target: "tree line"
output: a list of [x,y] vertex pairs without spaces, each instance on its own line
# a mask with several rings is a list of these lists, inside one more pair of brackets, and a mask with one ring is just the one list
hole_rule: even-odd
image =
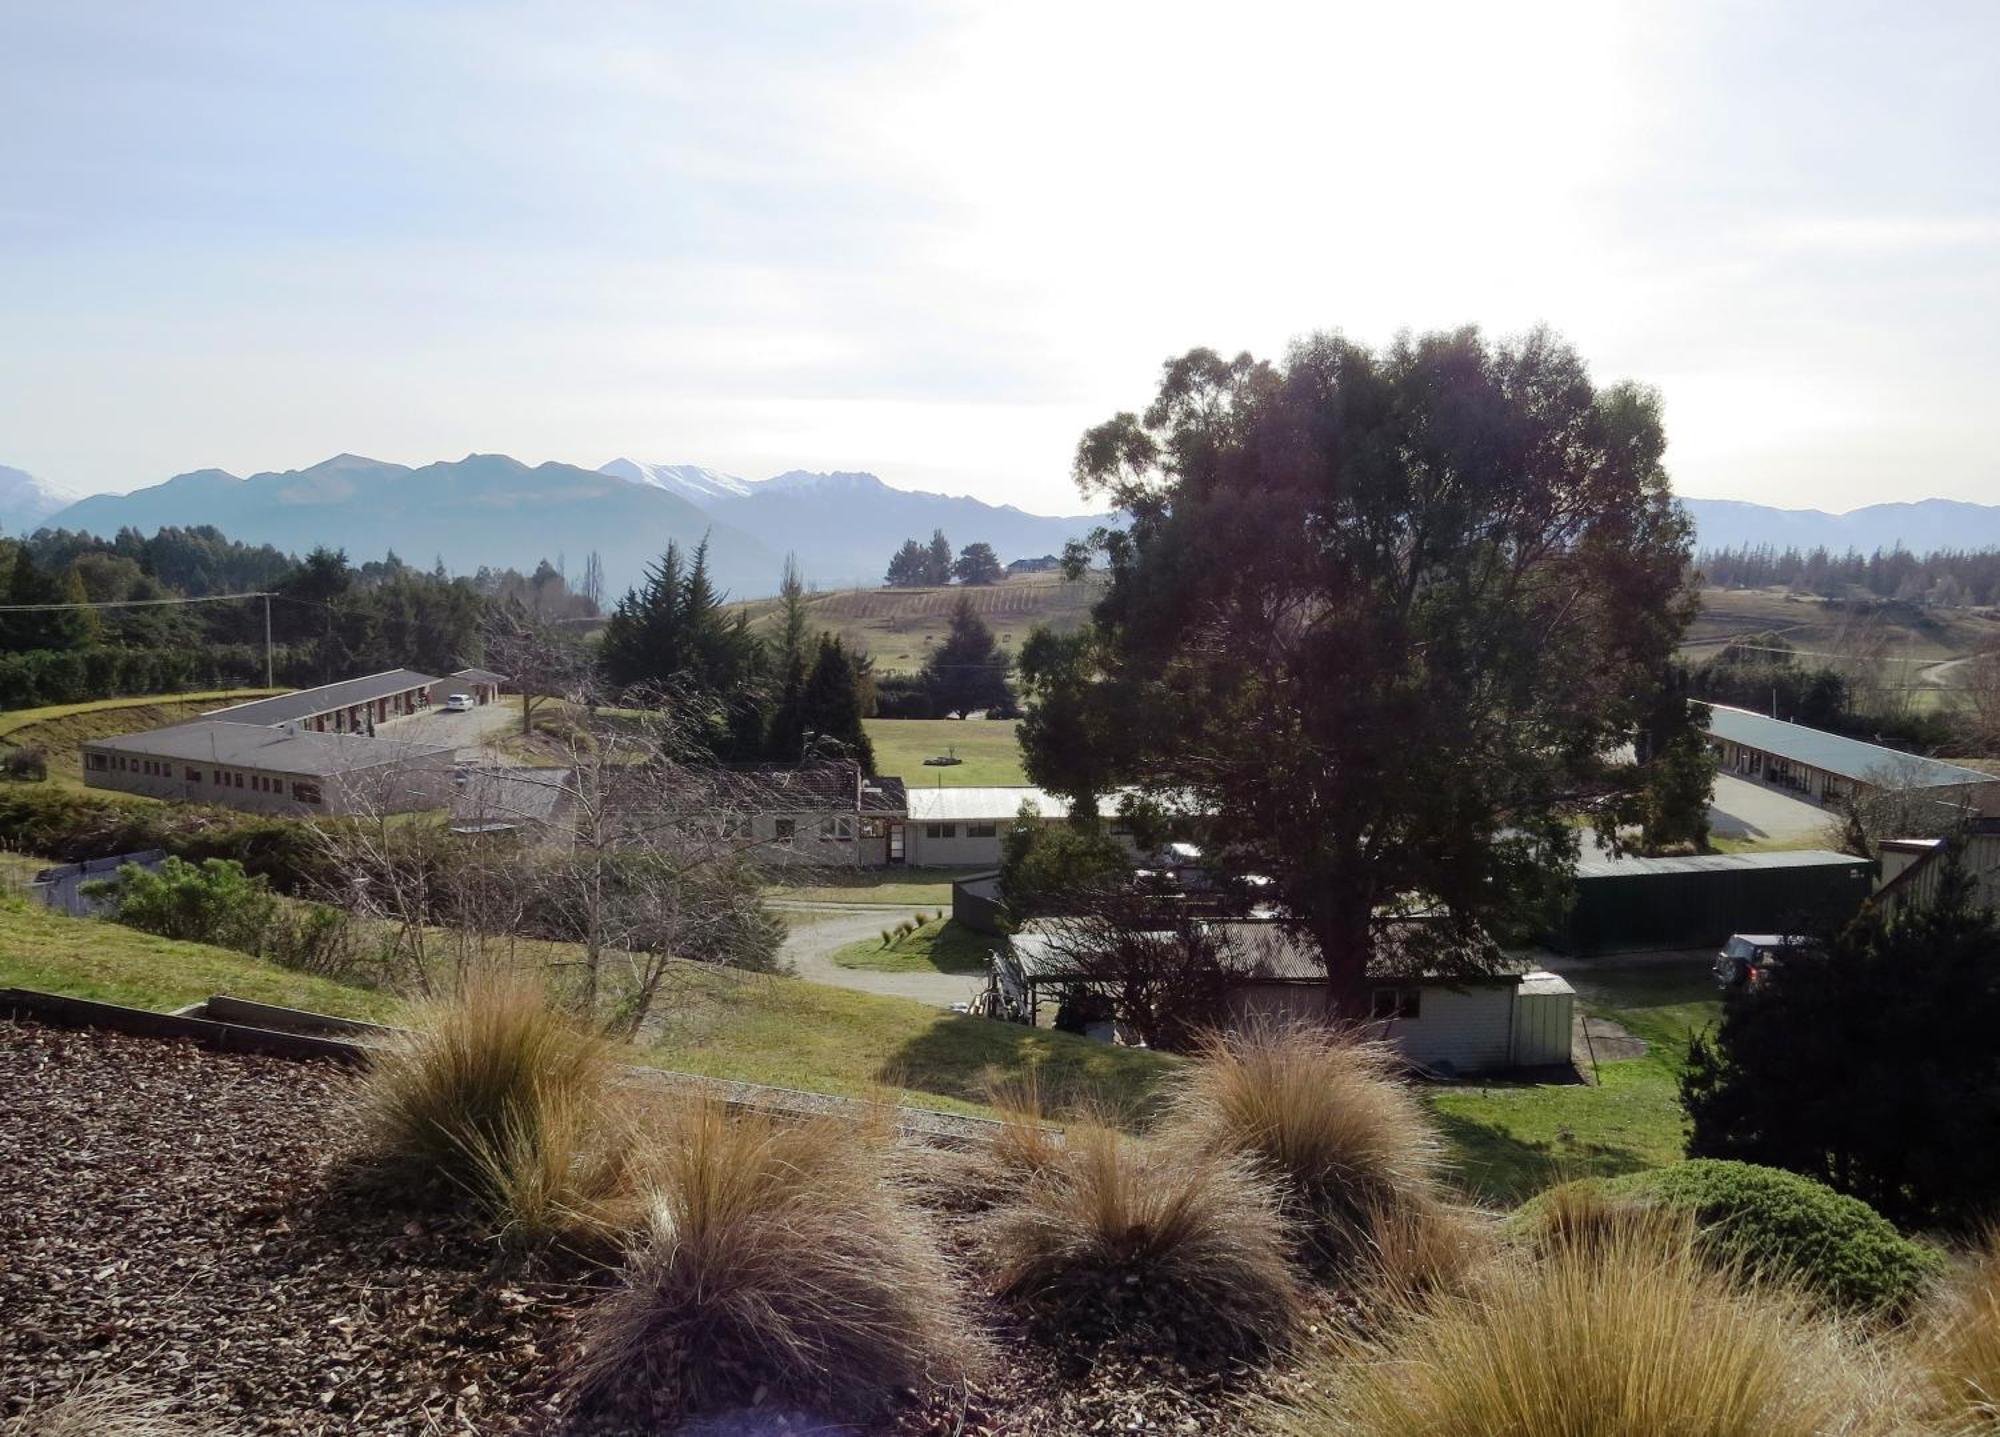
[[951,543],[941,530],[935,530],[928,544],[907,538],[889,561],[884,584],[894,588],[946,587],[954,581],[966,586],[982,586],[1001,582],[1006,573],[991,545],[982,541],[968,544],[954,556]]
[[1707,584],[1721,588],[1755,588],[1779,586],[1828,598],[1858,595],[1951,608],[1967,606],[1982,607],[2000,603],[2000,549],[1946,550],[1917,555],[1900,547],[1866,554],[1853,550],[1837,554],[1823,547],[1806,550],[1793,547],[1780,550],[1768,545],[1710,550],[1703,553],[1698,563]]

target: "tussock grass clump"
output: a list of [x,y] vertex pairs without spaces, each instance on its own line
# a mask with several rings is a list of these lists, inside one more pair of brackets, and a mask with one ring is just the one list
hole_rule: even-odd
[[881,1146],[843,1124],[821,1120],[787,1127],[759,1114],[732,1115],[717,1101],[675,1103],[662,1114],[644,1163],[647,1183],[639,1229],[627,1253],[623,1288],[594,1310],[576,1383],[585,1406],[642,1420],[673,1421],[686,1413],[753,1402],[786,1401],[830,1415],[864,1415],[899,1390],[962,1376],[980,1357],[935,1241],[888,1181]]
[[2000,1228],[1990,1228],[1917,1316],[1912,1347],[1924,1386],[1920,1405],[1939,1431],[2000,1433]]
[[1093,1338],[1142,1327],[1171,1328],[1178,1343],[1192,1354],[1242,1355],[1282,1343],[1297,1320],[1301,1299],[1287,1260],[1288,1240],[1275,1195],[1246,1162],[1228,1154],[1145,1145],[1101,1127],[1072,1128],[1059,1156],[991,1217],[989,1241],[1002,1295],[1021,1299],[1054,1324]]
[[1364,1219],[1365,1244],[1358,1255],[1362,1272],[1369,1278],[1362,1293],[1370,1302],[1407,1303],[1463,1287],[1498,1250],[1497,1224],[1492,1216],[1431,1197],[1371,1206]]
[[1315,1256],[1324,1261],[1341,1262],[1366,1253],[1375,1226],[1399,1210],[1436,1204],[1443,1143],[1415,1093],[1397,1077],[1397,1059],[1390,1048],[1322,1028],[1292,1025],[1265,1027],[1207,1041],[1173,1097],[1166,1128],[1178,1143],[1244,1155],[1280,1185]]
[[1322,1356],[1290,1400],[1264,1408],[1268,1430],[1282,1437],[1424,1437],[1462,1433],[1493,1437],[1679,1437],[1860,1437],[1893,1431],[1894,1378],[1836,1323],[1787,1290],[1744,1281],[1699,1256],[1688,1241],[1661,1241],[1656,1229],[1614,1223],[1585,1242],[1557,1244],[1538,1260],[1520,1254],[1491,1268],[1473,1287],[1409,1310],[1378,1339],[1353,1343]]
[[421,1010],[410,1032],[372,1058],[360,1091],[366,1134],[377,1159],[419,1180],[448,1182],[470,1193],[505,1225],[533,1238],[598,1223],[597,1209],[616,1192],[623,1160],[607,1104],[612,1068],[609,1046],[552,1007],[542,989],[518,980],[486,976],[467,984],[457,996]]
[[33,1406],[0,1425],[0,1437],[219,1437],[215,1429],[198,1425],[175,1414],[172,1403],[120,1382],[101,1382],[81,1386],[50,1402]]

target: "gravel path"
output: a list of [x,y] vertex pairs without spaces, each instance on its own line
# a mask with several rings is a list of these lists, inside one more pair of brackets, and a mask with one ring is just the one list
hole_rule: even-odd
[[937,912],[936,906],[928,908],[846,905],[778,905],[772,907],[802,919],[790,928],[780,954],[801,979],[883,996],[905,997],[947,1008],[958,1002],[968,1001],[987,986],[984,975],[925,972],[883,972],[844,968],[831,961],[831,954],[850,943],[878,937],[881,931],[921,912]]
[[1833,812],[1810,801],[1731,773],[1717,774],[1710,816],[1714,835],[1726,838],[1794,842],[1823,833],[1833,821]]

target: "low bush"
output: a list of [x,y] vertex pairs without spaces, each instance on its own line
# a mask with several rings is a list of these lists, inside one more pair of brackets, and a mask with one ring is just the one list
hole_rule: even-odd
[[1299,1314],[1300,1296],[1287,1259],[1289,1244],[1276,1196],[1245,1160],[1224,1153],[1142,1144],[1103,1127],[1072,1128],[1059,1154],[989,1218],[989,1243],[1002,1295],[1021,1300],[1050,1324],[1093,1340],[1124,1332],[1144,1334],[1190,1358],[1234,1358],[1284,1343]]
[[592,1311],[576,1382],[584,1406],[648,1423],[670,1423],[691,1412],[771,1401],[796,1403],[832,1416],[862,1417],[897,1392],[963,1376],[980,1358],[936,1245],[887,1180],[881,1146],[825,1119],[787,1127],[756,1113],[732,1117],[719,1101],[676,1104],[661,1117],[648,1145],[639,1230],[626,1255],[622,1288]]
[[47,752],[37,744],[18,747],[10,747],[0,750],[0,777],[21,782],[44,782],[48,775]]
[[1920,1403],[1937,1430],[1967,1433],[2000,1431],[2000,1229],[1990,1228],[1921,1311],[1914,1326],[1914,1352],[1925,1389]]
[[1597,1241],[1554,1246],[1538,1259],[1519,1254],[1494,1266],[1471,1288],[1407,1310],[1376,1338],[1335,1347],[1317,1357],[1289,1398],[1263,1408],[1267,1430],[1281,1437],[1435,1437],[1439,1434],[1478,1434],[1482,1437],[1671,1437],[1671,1433],[1714,1437],[1872,1437],[1900,1429],[1889,1410],[1898,1394],[1893,1374],[1834,1322],[1788,1291],[1744,1282],[1696,1255],[1690,1242],[1661,1241],[1656,1230],[1632,1224]]
[[616,1196],[624,1159],[606,1108],[612,1065],[607,1044],[551,1007],[543,990],[522,981],[483,976],[468,982],[457,996],[420,1008],[406,1036],[373,1054],[358,1094],[370,1156],[396,1174],[426,1186],[449,1185],[475,1198],[504,1230],[532,1237],[601,1231],[609,1222],[603,1210]]
[[1591,1196],[1610,1204],[1630,1204],[1688,1214],[1696,1225],[1702,1249],[1727,1263],[1769,1271],[1839,1304],[1860,1309],[1902,1312],[1944,1268],[1944,1258],[1934,1249],[1906,1237],[1864,1203],[1794,1173],[1736,1161],[1697,1159],[1648,1172],[1565,1185],[1525,1206],[1515,1223],[1526,1227],[1557,1220]]
[[1400,1210],[1426,1208],[1437,1202],[1443,1148],[1435,1127],[1414,1092],[1396,1076],[1397,1059],[1391,1049],[1320,1028],[1282,1025],[1209,1040],[1173,1095],[1165,1129],[1185,1145],[1243,1155],[1279,1185],[1316,1258],[1336,1263],[1366,1254],[1375,1228]]
[[155,870],[128,863],[120,868],[115,878],[85,883],[83,893],[110,901],[109,918],[126,926],[170,938],[201,942],[259,955],[280,904],[264,880],[249,877],[239,862],[210,858],[196,865],[170,856]]

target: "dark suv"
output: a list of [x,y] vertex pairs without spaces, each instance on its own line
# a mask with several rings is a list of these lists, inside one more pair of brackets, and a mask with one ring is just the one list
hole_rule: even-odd
[[1737,934],[1730,937],[1718,954],[1712,970],[1717,986],[1725,990],[1743,989],[1755,986],[1782,957],[1787,950],[1801,947],[1808,941],[1801,937],[1770,934]]

